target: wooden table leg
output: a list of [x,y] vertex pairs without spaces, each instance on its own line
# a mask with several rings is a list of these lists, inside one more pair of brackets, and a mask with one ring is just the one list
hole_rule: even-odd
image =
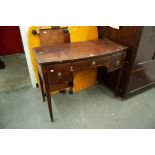
[[69,94],[73,94],[74,81],[73,83],[74,79],[73,70],[71,73],[71,81],[69,83],[69,88],[70,86],[69,90]]
[[115,97],[119,96],[118,95],[119,88],[120,84],[121,77],[123,69],[123,67],[121,67],[119,73],[116,86],[115,91]]
[[43,75],[45,87],[47,99],[48,107],[51,120],[52,123],[54,121],[53,118],[52,103],[51,100],[50,88],[47,75],[46,70],[46,68],[41,69],[43,70]]
[[39,77],[41,90],[43,101],[44,103],[45,101],[45,94],[43,86],[43,80],[38,72]]
[[[120,69],[118,77],[116,86],[115,91],[115,97],[119,96],[118,95],[118,93],[120,85],[121,78],[124,66],[125,61],[123,59],[122,65]],[[124,59],[126,55],[127,54],[124,54]]]
[[118,93],[120,85],[121,77],[122,75],[125,62],[126,53],[123,54],[123,59],[119,73],[116,86],[115,91],[115,97],[119,96],[118,95]]

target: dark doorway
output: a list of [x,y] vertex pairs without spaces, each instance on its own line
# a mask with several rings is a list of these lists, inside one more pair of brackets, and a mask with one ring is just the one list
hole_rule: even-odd
[[22,53],[24,52],[23,47],[22,41],[20,33],[19,26],[0,26],[0,56],[9,55],[18,53]]

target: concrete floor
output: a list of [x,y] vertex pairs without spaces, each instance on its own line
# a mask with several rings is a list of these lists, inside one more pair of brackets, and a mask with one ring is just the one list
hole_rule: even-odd
[[155,88],[149,90],[141,94],[124,101],[119,98],[114,98],[112,93],[109,89],[104,86],[96,85],[92,87],[77,94],[69,95],[71,94],[59,94],[52,96],[54,117],[55,122],[51,123],[50,121],[47,103],[43,103],[42,100],[41,94],[39,89],[32,88],[31,85],[28,71],[24,54],[14,54],[16,55],[6,56],[2,58],[6,64],[6,70],[0,70],[0,128],[67,128],[111,128],[155,128]]
[[80,92],[81,93],[71,95],[69,94],[57,94],[52,97],[54,117],[55,120],[52,124],[49,117],[47,103],[42,101],[40,90],[30,87],[21,88],[12,92],[0,93],[0,128],[58,128],[56,129],[63,128],[102,128],[100,129],[109,128],[107,129],[116,128],[122,129],[127,128],[155,128],[155,88],[149,90],[145,92],[131,98],[123,102],[120,98],[114,98],[113,93],[104,86],[94,85],[88,89]]
[[6,68],[4,70],[0,70],[0,93],[4,92],[13,91],[17,89],[22,88],[26,86],[30,86],[31,84],[28,71],[28,67],[27,67],[25,55],[21,53],[17,54],[15,54],[1,57],[1,59],[5,62]]

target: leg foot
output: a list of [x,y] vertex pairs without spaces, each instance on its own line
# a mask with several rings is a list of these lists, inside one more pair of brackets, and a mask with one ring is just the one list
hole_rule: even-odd
[[62,90],[58,92],[61,92],[59,93],[66,94],[66,90]]
[[100,81],[98,81],[98,84],[101,85],[103,83]]
[[73,94],[73,90],[69,90],[69,94]]

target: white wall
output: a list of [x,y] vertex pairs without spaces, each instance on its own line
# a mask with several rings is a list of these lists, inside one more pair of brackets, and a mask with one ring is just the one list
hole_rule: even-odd
[[119,29],[119,26],[109,26],[116,29]]
[[32,64],[29,50],[28,43],[28,26],[20,26],[20,30],[23,44],[24,49],[27,63],[30,76],[31,82],[33,87],[36,87],[36,81],[35,74],[34,73]]

